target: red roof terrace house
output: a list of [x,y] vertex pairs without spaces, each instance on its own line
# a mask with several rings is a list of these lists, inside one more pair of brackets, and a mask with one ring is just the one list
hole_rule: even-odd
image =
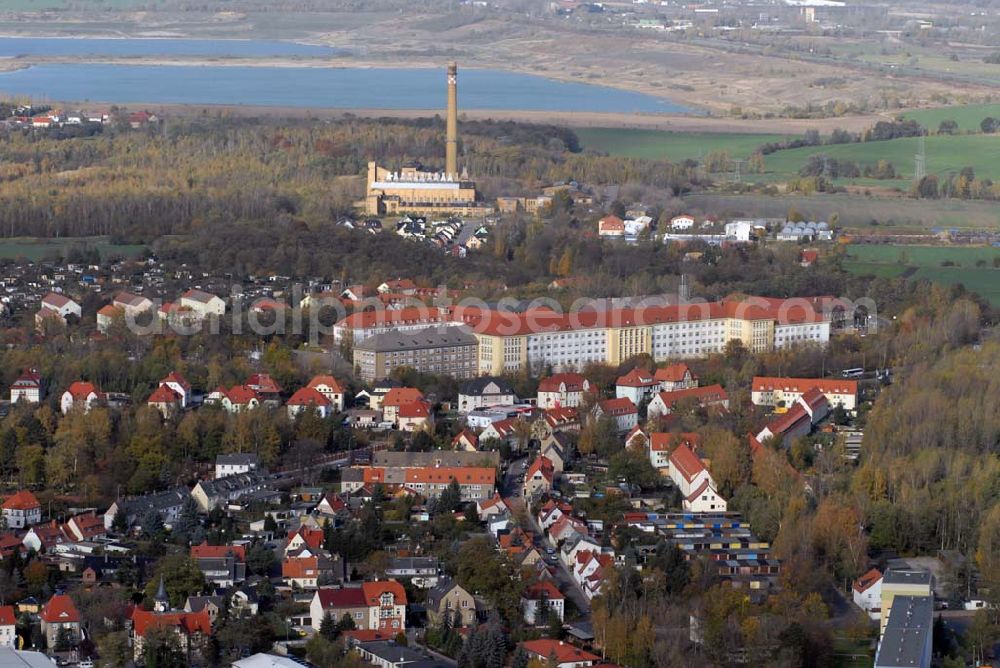
[[335,621],[339,621],[346,613],[360,630],[381,630],[393,633],[405,631],[405,625],[407,598],[403,586],[395,580],[378,580],[370,582],[364,582],[359,586],[336,588],[320,588],[314,596],[310,605],[310,612],[313,628],[319,629],[325,615],[329,614]]

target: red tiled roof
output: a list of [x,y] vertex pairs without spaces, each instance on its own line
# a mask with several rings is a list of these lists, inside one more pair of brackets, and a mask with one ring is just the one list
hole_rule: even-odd
[[548,457],[541,455],[534,460],[525,473],[525,480],[532,478],[537,473],[541,473],[546,480],[551,483],[554,476],[554,466],[552,462]]
[[853,583],[853,590],[859,593],[863,593],[882,579],[883,575],[877,568],[873,568],[861,576]]
[[398,418],[411,419],[428,418],[430,415],[430,407],[426,401],[414,401],[399,406],[398,411]]
[[58,309],[63,307],[70,303],[72,300],[65,296],[65,295],[53,292],[49,292],[41,301],[43,304],[52,306]]
[[40,614],[41,619],[47,623],[61,623],[80,622],[80,615],[71,598],[65,594],[56,594],[49,600],[43,608]]
[[295,557],[285,559],[282,564],[282,577],[290,579],[315,578],[319,577],[319,560],[317,556],[311,556],[307,557]]
[[297,406],[310,406],[315,407],[324,406],[330,406],[330,402],[327,397],[312,387],[303,387],[296,391],[289,399],[286,405]]
[[321,548],[324,538],[322,529],[313,529],[306,527],[301,527],[289,533],[288,537],[290,542],[296,535],[300,536],[307,546],[313,550],[317,550]]
[[6,605],[4,606],[0,606],[0,626],[11,626],[16,625],[16,616],[13,605]]
[[405,469],[405,483],[448,483],[453,479],[457,480],[459,484],[484,484],[491,485],[495,483],[496,469],[487,467],[425,467]]
[[551,581],[545,580],[541,580],[527,587],[522,597],[528,600],[539,600],[543,599],[552,600],[562,600],[564,597],[559,590]]
[[366,582],[362,583],[362,590],[367,601],[370,606],[377,606],[380,602],[379,600],[382,594],[387,592],[392,594],[394,598],[394,605],[405,605],[407,601],[405,590],[401,584],[394,580],[378,580],[380,581]]
[[523,641],[520,646],[528,653],[545,660],[552,656],[557,663],[592,662],[601,660],[599,656],[585,651],[575,646],[565,642],[552,639],[537,639],[539,640]]
[[269,374],[263,373],[258,373],[250,376],[245,385],[261,393],[270,394],[277,394],[281,392],[281,387]]
[[579,392],[583,391],[586,380],[581,374],[573,373],[559,373],[540,380],[538,392],[559,392],[561,384],[565,384],[565,392]]
[[71,384],[67,390],[67,391],[72,397],[74,402],[79,401],[85,401],[92,393],[98,396],[101,394],[92,383],[84,381],[76,381]]
[[392,388],[386,394],[382,402],[382,406],[400,406],[422,400],[425,396],[418,389],[403,387],[401,388]]
[[177,384],[187,391],[189,391],[191,387],[190,383],[186,379],[183,375],[176,371],[171,371],[168,375],[161,380],[159,384],[172,383]]
[[728,395],[722,386],[717,384],[708,386],[684,389],[668,392],[660,392],[659,396],[667,408],[671,408],[680,400],[689,397],[693,397],[697,399],[701,405],[728,401]]
[[150,396],[147,403],[154,404],[167,404],[180,402],[183,398],[177,392],[167,385],[161,385],[155,389]]
[[616,386],[641,388],[642,387],[649,387],[659,385],[653,374],[643,369],[637,368],[632,369],[630,372],[620,377],[616,381]]
[[687,364],[683,363],[676,363],[656,370],[655,379],[660,382],[679,382],[684,380],[685,373],[691,373],[692,379],[698,379],[690,370]]
[[331,375],[317,375],[312,378],[307,385],[307,387],[316,388],[320,385],[324,385],[329,386],[332,392],[337,393],[344,393],[344,388],[337,379]]
[[198,633],[205,635],[211,634],[211,619],[206,609],[196,612],[178,612],[160,613],[149,611],[136,607],[132,613],[133,630],[137,636],[144,637],[151,629],[166,628],[177,628],[187,635]]
[[3,501],[2,509],[19,510],[27,510],[41,507],[41,505],[33,493],[28,490],[22,490]]
[[802,394],[813,388],[817,388],[825,394],[851,394],[856,395],[858,391],[858,383],[854,380],[794,378],[786,377],[762,377],[754,376],[752,383],[752,392],[772,392],[778,390]]
[[649,446],[650,450],[658,452],[668,452],[675,446],[681,444],[685,444],[692,448],[697,447],[700,441],[700,437],[697,433],[691,432],[680,433],[660,432],[653,432],[649,438]]
[[607,399],[598,403],[603,414],[613,416],[621,416],[636,413],[637,409],[631,399],[624,397],[625,398]]
[[322,609],[361,608],[368,607],[365,592],[359,587],[345,587],[343,588],[320,588],[317,592]]
[[688,445],[682,443],[673,452],[670,456],[670,463],[688,482],[692,481],[697,475],[706,469],[701,459],[697,457]]
[[246,557],[245,547],[241,545],[237,546],[226,545],[212,546],[205,543],[199,545],[191,546],[190,555],[193,559],[210,558],[224,558],[228,556],[233,556],[240,562],[245,561]]

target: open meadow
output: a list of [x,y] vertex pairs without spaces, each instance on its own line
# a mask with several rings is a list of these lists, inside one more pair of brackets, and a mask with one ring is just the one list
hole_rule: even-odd
[[617,156],[647,159],[667,160],[676,163],[689,159],[696,160],[711,152],[726,151],[733,159],[744,159],[756,151],[762,144],[787,140],[791,135],[744,133],[700,133],[666,132],[653,130],[620,128],[577,128],[576,132],[583,148]]
[[844,261],[844,268],[857,275],[889,278],[903,276],[949,285],[961,284],[971,291],[977,292],[996,306],[1000,306],[1000,248],[984,247],[885,245],[850,245],[847,249],[849,260]]

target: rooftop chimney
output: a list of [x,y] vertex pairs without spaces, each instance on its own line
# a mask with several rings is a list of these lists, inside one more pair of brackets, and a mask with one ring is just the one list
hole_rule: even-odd
[[446,161],[445,172],[448,179],[457,178],[458,173],[457,160],[457,144],[458,140],[457,127],[457,64],[453,62],[447,66],[447,108],[446,131]]

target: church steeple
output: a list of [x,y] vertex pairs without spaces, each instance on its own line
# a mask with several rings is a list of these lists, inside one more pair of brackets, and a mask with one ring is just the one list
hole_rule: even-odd
[[154,599],[154,612],[168,612],[170,609],[170,602],[165,589],[164,577],[161,575],[158,589]]

